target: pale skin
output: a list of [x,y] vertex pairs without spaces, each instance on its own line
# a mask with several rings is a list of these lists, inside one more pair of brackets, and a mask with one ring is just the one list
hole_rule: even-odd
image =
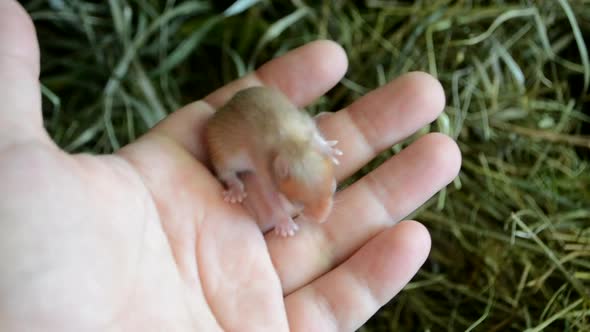
[[[331,41],[312,42],[262,66],[258,70],[171,114],[143,137],[114,154],[101,156],[69,155],[58,149],[42,126],[39,82],[39,52],[33,25],[24,10],[14,1],[0,0],[0,217],[0,331],[353,331],[402,289],[424,262],[430,249],[429,233],[418,221],[400,221],[453,179],[460,168],[460,154],[455,142],[442,134],[428,134],[347,189],[337,194],[334,211],[325,224],[303,224],[295,237],[285,239],[271,234],[263,237],[255,222],[241,206],[224,202],[218,194],[223,187],[207,167],[201,132],[212,110],[222,105],[234,92],[246,86],[265,84],[282,90],[297,106],[305,107],[336,84],[347,70],[345,52]],[[368,94],[346,108],[320,119],[321,130],[345,152],[336,171],[338,180],[346,178],[380,152],[435,119],[444,107],[444,95],[438,82],[424,73],[409,73]]]

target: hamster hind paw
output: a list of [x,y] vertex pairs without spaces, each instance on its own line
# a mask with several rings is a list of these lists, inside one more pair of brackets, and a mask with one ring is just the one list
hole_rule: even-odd
[[243,187],[237,186],[230,186],[228,189],[223,191],[223,197],[225,202],[234,203],[240,203],[245,199],[247,195]]
[[299,227],[291,218],[287,218],[276,225],[275,224],[274,230],[275,234],[279,235],[283,237],[289,237],[294,236],[297,231],[298,231]]

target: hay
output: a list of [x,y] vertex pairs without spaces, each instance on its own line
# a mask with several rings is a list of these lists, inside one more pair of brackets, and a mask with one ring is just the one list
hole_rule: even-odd
[[[590,331],[590,136],[590,64],[584,38],[590,35],[590,7],[587,1],[391,1],[369,0],[357,5],[350,1],[302,2],[241,1],[228,8],[232,2],[181,1],[113,0],[102,3],[78,0],[26,1],[37,26],[42,48],[42,75],[45,122],[53,138],[67,151],[109,153],[137,137],[172,110],[199,97],[277,55],[316,38],[330,38],[345,46],[350,60],[349,73],[340,84],[311,108],[313,112],[335,110],[361,95],[410,70],[424,70],[438,77],[447,91],[447,110],[437,121],[416,135],[438,130],[457,139],[465,159],[460,177],[412,216],[426,223],[434,239],[430,259],[404,291],[366,324],[361,331]],[[355,176],[365,173],[412,141],[413,137],[380,156]]]

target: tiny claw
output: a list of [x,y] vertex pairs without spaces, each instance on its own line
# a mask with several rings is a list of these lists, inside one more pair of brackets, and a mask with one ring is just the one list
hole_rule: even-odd
[[331,147],[332,147],[338,144],[338,140],[329,140],[325,142],[330,146]]
[[293,220],[289,218],[283,221],[276,225],[274,230],[275,234],[279,235],[283,237],[290,237],[294,236],[299,228],[297,224],[293,222]]
[[320,118],[325,116],[329,116],[332,112],[328,112],[324,111],[325,112],[321,112],[315,115],[314,117],[316,120]]
[[333,147],[338,144],[338,140],[326,140],[319,134],[315,134],[314,138],[321,152],[325,155],[331,158],[332,162],[336,165],[340,164],[336,157],[344,154],[340,149]]
[[239,203],[243,201],[246,197],[247,196],[246,192],[238,190],[232,188],[227,190],[226,190],[222,193],[224,201],[230,203]]

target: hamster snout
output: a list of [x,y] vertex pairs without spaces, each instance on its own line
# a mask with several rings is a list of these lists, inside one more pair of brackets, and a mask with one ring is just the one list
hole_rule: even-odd
[[326,175],[320,183],[317,183],[313,186],[304,185],[299,181],[288,181],[282,182],[279,186],[282,192],[288,200],[294,204],[299,212],[299,217],[317,223],[322,223],[326,221],[332,210],[334,202],[333,197],[336,190],[337,183],[333,176]]
[[328,218],[332,210],[333,204],[333,200],[331,196],[325,199],[305,205],[302,212],[301,211],[301,216],[307,220],[312,221],[318,223],[324,223]]

